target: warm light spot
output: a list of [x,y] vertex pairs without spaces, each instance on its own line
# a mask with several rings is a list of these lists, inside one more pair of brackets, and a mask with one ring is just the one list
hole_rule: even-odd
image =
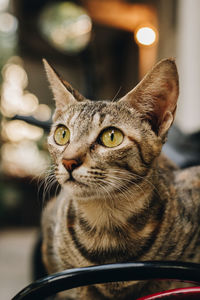
[[16,86],[23,89],[27,86],[28,82],[28,78],[26,73],[24,69],[19,65],[15,64],[7,64],[3,69],[3,76],[5,81],[10,83],[10,85],[15,86]]
[[40,104],[37,109],[34,113],[34,115],[33,115],[37,120],[42,121],[44,122],[49,120],[51,116],[51,110],[48,105],[44,104]]
[[76,23],[74,24],[73,29],[74,35],[80,36],[81,35],[88,34],[92,29],[92,25],[90,17],[86,15],[83,15],[78,18]]
[[38,99],[34,94],[30,93],[25,93],[23,96],[20,111],[19,109],[19,114],[22,115],[30,115],[34,112],[35,112],[38,106]]
[[17,113],[20,106],[22,94],[22,90],[17,87],[18,86],[12,87],[8,82],[4,82],[2,86],[1,101],[1,112],[7,117],[11,117],[15,115]]
[[43,135],[44,133],[43,129],[26,123],[26,122],[19,120],[12,120],[14,121],[7,122],[4,124],[3,129],[3,137],[12,142],[18,142],[24,140],[29,140],[36,141],[40,139]]
[[36,144],[32,141],[25,140],[18,143],[4,143],[1,150],[2,156],[2,168],[5,173],[14,176],[24,177],[31,176],[39,176],[44,172],[46,168],[49,163],[49,158],[46,152],[39,150]]
[[[3,78],[3,82],[1,92],[1,112],[4,116],[8,117],[12,117],[16,115],[30,116],[37,110],[39,103],[38,98],[34,94],[27,92],[29,91],[24,90],[28,84],[28,78],[26,72],[22,66],[14,63],[7,63],[3,68],[2,72]],[[15,57],[15,60],[20,62],[19,58]]]
[[155,29],[152,27],[140,27],[137,31],[136,29],[135,38],[137,43],[141,45],[147,46],[151,46],[152,45],[156,42],[157,38],[157,34],[156,29]]

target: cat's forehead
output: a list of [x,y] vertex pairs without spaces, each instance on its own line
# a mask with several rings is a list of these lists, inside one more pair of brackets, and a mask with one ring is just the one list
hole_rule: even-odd
[[61,122],[67,125],[73,126],[80,123],[83,127],[84,124],[89,124],[93,123],[94,125],[99,126],[105,125],[111,123],[115,123],[128,122],[133,121],[134,117],[138,114],[122,104],[117,102],[101,101],[88,101],[86,102],[78,103],[71,105],[65,109],[64,108],[62,114],[56,122]]
[[128,107],[122,103],[118,102],[100,101],[89,101],[85,102],[78,102],[67,107],[62,113],[54,124],[54,129],[58,124],[62,124],[68,127],[71,133],[71,140],[82,141],[90,136],[91,139],[95,139],[100,132],[107,127],[116,127],[130,134],[135,132],[136,135],[138,135],[138,131],[140,119],[138,113],[132,108]]

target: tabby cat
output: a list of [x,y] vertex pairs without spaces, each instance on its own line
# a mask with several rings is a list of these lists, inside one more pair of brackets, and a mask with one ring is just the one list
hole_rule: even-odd
[[[44,211],[42,220],[43,234],[43,259],[49,274],[70,268],[119,262],[155,260],[174,260],[200,262],[200,166],[181,170],[160,153],[169,129],[173,122],[176,108],[179,89],[177,69],[173,59],[165,59],[156,65],[135,88],[118,101],[91,101],[83,97],[66,82],[60,78],[44,59],[44,63],[48,79],[55,98],[56,108],[53,118],[53,125],[48,140],[49,151],[54,161],[56,177],[61,186],[61,191],[57,197],[48,202]],[[100,284],[65,292],[64,299],[88,300],[117,299],[133,299],[167,287],[168,283],[144,282],[135,282]]]

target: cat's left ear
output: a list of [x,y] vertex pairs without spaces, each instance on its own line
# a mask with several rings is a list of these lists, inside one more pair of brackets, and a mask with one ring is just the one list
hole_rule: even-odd
[[66,105],[71,103],[75,103],[77,101],[82,101],[86,99],[68,83],[62,79],[60,77],[57,73],[49,64],[44,58],[43,61],[48,80],[50,84],[51,89],[53,93],[56,105],[56,110],[61,110]]
[[173,59],[165,59],[155,65],[155,66],[144,78],[138,85],[120,100],[120,102],[124,102],[133,107],[142,114],[142,118],[149,122],[154,132],[163,139],[164,139],[169,129],[172,124],[174,119],[179,91],[179,87],[178,76],[176,65]]

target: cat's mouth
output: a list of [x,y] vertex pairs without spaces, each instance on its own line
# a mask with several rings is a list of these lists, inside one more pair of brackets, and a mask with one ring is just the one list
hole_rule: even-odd
[[72,173],[69,173],[70,176],[68,180],[67,178],[67,181],[74,182],[76,182],[75,178],[73,177]]
[[69,175],[71,176],[67,179],[66,179],[65,183],[77,183],[77,181],[73,176],[71,173]]

